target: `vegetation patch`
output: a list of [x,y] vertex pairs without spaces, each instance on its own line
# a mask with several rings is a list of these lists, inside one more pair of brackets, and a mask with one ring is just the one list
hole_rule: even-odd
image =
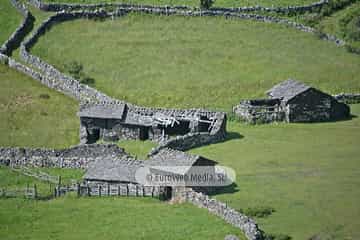
[[79,119],[76,115],[78,108],[77,102],[53,90],[51,90],[30,78],[3,65],[0,65],[0,129],[1,135],[0,142],[0,146],[15,146],[60,148],[67,147],[78,144]]
[[18,11],[12,6],[9,0],[0,0],[0,46],[7,40],[20,24],[22,20],[22,17]]
[[275,212],[275,209],[271,207],[259,206],[257,207],[252,207],[244,209],[242,209],[238,210],[242,213],[243,213],[248,216],[253,217],[262,218],[270,216],[271,214]]

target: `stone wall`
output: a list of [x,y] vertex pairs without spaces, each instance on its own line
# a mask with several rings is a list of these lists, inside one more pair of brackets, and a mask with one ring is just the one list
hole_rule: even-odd
[[57,149],[29,148],[24,148],[18,147],[10,148],[0,148],[0,164],[1,164],[13,167],[21,166],[40,167],[74,168],[87,169],[88,163],[94,161],[99,158],[103,158],[107,157],[118,158],[126,154],[123,149],[114,144],[104,145],[92,144],[90,145],[81,145],[65,149],[55,150]]
[[334,98],[340,102],[342,102],[348,104],[356,104],[360,103],[360,93],[340,93],[342,94],[333,95]]
[[266,105],[254,105],[250,103],[249,104],[249,100],[245,100],[240,103],[240,104],[233,107],[233,111],[234,113],[239,119],[251,124],[262,123],[278,122],[286,120],[285,119],[285,113],[283,109],[280,104],[280,103],[272,106]]
[[[99,8],[114,8],[119,7],[136,8],[140,7],[153,8],[175,9],[182,10],[195,10],[200,11],[199,7],[179,6],[154,6],[143,4],[142,5],[136,4],[112,3],[86,4],[78,4],[56,3],[46,3],[42,1],[38,0],[28,0],[32,5],[42,10],[47,11],[51,11],[56,12],[64,10],[66,11],[83,10],[93,10]],[[232,12],[271,12],[281,13],[286,14],[286,13],[311,12],[318,10],[323,6],[330,2],[327,0],[322,0],[306,5],[298,6],[276,7],[251,6],[235,7],[230,8],[218,7],[213,7],[209,10],[215,11]]]
[[[45,11],[67,11],[80,10],[79,12],[90,14],[91,13],[98,13],[100,12],[107,13],[100,17],[113,17],[123,15],[130,12],[164,15],[171,15],[190,16],[194,17],[201,16],[222,16],[229,18],[247,19],[251,20],[281,24],[306,32],[315,33],[315,29],[289,20],[270,16],[264,16],[257,14],[247,14],[241,12],[250,12],[248,11],[237,11],[242,8],[226,9],[228,8],[220,9],[215,8],[208,10],[203,10],[196,8],[192,8],[181,6],[176,7],[160,6],[139,5],[119,4],[92,4],[88,5],[80,4],[50,4],[39,2],[32,0],[32,4]],[[323,34],[322,39],[336,43],[339,47],[345,45],[345,41],[328,34]],[[113,7],[117,10],[113,12],[107,12],[103,10],[108,7]],[[326,0],[318,3],[314,3],[314,6],[320,6],[327,3]],[[277,11],[289,11],[289,9],[298,9],[295,7],[284,8]],[[243,8],[247,10],[252,8]],[[257,10],[257,7],[253,8]]]
[[24,37],[28,34],[32,27],[33,26],[34,18],[28,10],[21,4],[15,0],[10,0],[11,3],[18,11],[23,17],[23,19],[21,23],[8,39],[0,48],[0,53],[7,55],[10,55],[12,52],[14,50],[19,46]]
[[211,213],[221,218],[233,226],[241,229],[249,240],[259,240],[263,239],[263,234],[254,220],[250,218],[245,215],[240,213],[232,208],[221,202],[215,199],[211,199],[209,196],[190,190],[188,190],[183,193],[184,194],[183,198],[188,202],[192,203],[196,206],[207,209]]

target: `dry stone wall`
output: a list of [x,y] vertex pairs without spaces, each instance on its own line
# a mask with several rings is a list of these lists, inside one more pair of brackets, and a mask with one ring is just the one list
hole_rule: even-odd
[[65,149],[59,149],[61,150],[54,149],[32,148],[24,148],[18,147],[12,148],[10,147],[0,148],[0,164],[13,167],[25,166],[36,167],[46,167],[69,168],[75,168],[86,169],[89,163],[99,158],[111,157],[116,159],[126,154],[123,149],[114,144],[105,145],[101,144],[92,144],[90,145],[81,145]]
[[[161,6],[154,6],[143,4],[142,5],[136,4],[112,3],[88,4],[78,4],[56,3],[45,3],[39,0],[28,0],[31,4],[40,9],[46,11],[51,11],[56,12],[64,10],[68,11],[81,10],[93,10],[98,8],[121,7],[136,7],[157,8],[161,8]],[[319,9],[330,2],[327,0],[322,0],[306,5],[298,6],[276,7],[249,6],[239,7],[226,8],[220,7],[213,7],[210,9],[214,11],[233,12],[261,12],[259,11],[265,12],[288,13],[307,12],[305,11],[311,12]],[[163,6],[162,8],[166,9],[191,10],[196,10],[200,11],[199,7],[179,6]]]
[[356,104],[360,103],[360,93],[342,93],[340,94],[334,95],[333,97],[340,102],[342,102],[346,104]]
[[190,190],[184,192],[184,199],[188,202],[193,204],[198,207],[207,209],[211,213],[216,215],[235,227],[240,228],[244,233],[249,240],[259,240],[263,239],[263,234],[254,220],[250,218],[245,215],[240,213],[232,208],[221,202],[215,199],[212,199],[208,196],[202,193],[200,193]]

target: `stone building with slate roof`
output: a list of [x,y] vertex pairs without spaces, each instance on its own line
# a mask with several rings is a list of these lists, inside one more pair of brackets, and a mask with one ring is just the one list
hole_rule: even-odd
[[[169,199],[176,196],[181,193],[184,188],[188,187],[188,182],[184,181],[178,182],[170,182],[170,183],[158,181],[154,182],[146,182],[146,176],[142,176],[138,174],[145,173],[160,176],[166,176],[173,175],[181,176],[193,174],[200,174],[193,168],[199,166],[206,167],[206,172],[209,173],[215,174],[215,167],[216,162],[197,155],[189,154],[181,151],[165,148],[145,161],[137,160],[124,152],[121,156],[119,155],[115,158],[110,157],[97,159],[97,160],[90,163],[84,176],[84,179],[87,184],[105,186],[108,184],[130,184],[162,187],[167,195],[166,198]],[[207,188],[195,187],[199,191],[207,192]],[[141,172],[144,168],[145,170]]]
[[114,102],[90,103],[81,104],[78,114],[80,118],[80,142],[83,144],[93,143],[101,139],[108,141],[116,141],[122,139],[145,140],[150,140],[160,142],[168,140],[172,137],[185,135],[191,133],[198,133],[200,132],[211,133],[214,126],[223,126],[223,129],[217,130],[224,132],[224,137],[226,132],[225,125],[226,118],[225,113],[216,112],[199,109],[191,109],[185,110],[171,109],[149,108],[139,107],[120,101]]
[[350,115],[350,109],[346,104],[338,102],[334,97],[317,89],[295,80],[290,79],[276,85],[265,93],[270,97],[267,99],[245,100],[241,101],[240,104],[233,108],[233,112],[240,118],[251,123],[267,123],[276,121],[295,122],[318,122],[339,120],[348,118]]

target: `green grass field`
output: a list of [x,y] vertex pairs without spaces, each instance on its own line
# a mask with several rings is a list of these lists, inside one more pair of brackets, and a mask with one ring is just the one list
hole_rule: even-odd
[[274,208],[276,212],[266,218],[257,219],[258,223],[266,232],[288,234],[295,240],[309,239],[313,235],[318,234],[323,237],[319,239],[360,239],[360,207],[359,203],[360,195],[360,152],[359,148],[360,132],[360,105],[352,105],[352,113],[358,116],[349,121],[315,124],[277,124],[250,126],[232,122],[228,123],[228,131],[235,137],[238,133],[238,138],[226,142],[200,148],[190,151],[217,161],[221,164],[233,168],[236,172],[237,191],[233,193],[222,194],[215,197],[237,209],[251,207],[269,206]]
[[78,144],[79,140],[78,136],[79,122],[76,113],[78,109],[78,105],[76,101],[69,98],[42,85],[36,81],[3,65],[0,65],[0,130],[1,134],[0,141],[0,146],[14,146],[45,147],[60,148]]
[[20,24],[22,20],[22,17],[11,4],[9,0],[0,0],[0,46],[6,41]]
[[214,240],[223,239],[226,234],[236,234],[241,240],[245,239],[240,230],[232,227],[206,211],[187,204],[179,205],[171,205],[155,199],[145,198],[86,198],[64,197],[49,201],[33,201],[18,199],[0,199],[0,238],[5,240],[36,239],[67,239],[71,240],[94,239],[132,239],[136,240],[145,239],[153,240],[170,239],[193,239]]
[[[216,0],[213,6],[224,7],[230,7],[253,6],[259,5],[264,6],[287,6],[302,5],[309,4],[317,0],[277,0],[273,1],[261,0]],[[176,5],[199,6],[199,0],[125,0],[121,1],[117,0],[48,0],[45,2],[68,3],[91,3],[114,2],[119,2],[131,4],[140,4],[161,5],[169,5],[167,6]]]
[[336,47],[333,43],[323,41],[310,34],[297,31],[280,25],[241,20],[226,20],[222,18],[208,18],[162,17],[146,15],[131,15],[115,21],[100,21],[79,20],[63,23],[52,28],[32,49],[32,53],[39,56],[65,72],[64,64],[75,60],[84,65],[84,72],[95,79],[95,87],[112,96],[145,106],[180,107],[204,107],[228,111],[243,98],[263,96],[264,92],[275,84],[288,78],[295,78],[332,93],[360,91],[360,58],[353,54],[347,53],[345,49]]

